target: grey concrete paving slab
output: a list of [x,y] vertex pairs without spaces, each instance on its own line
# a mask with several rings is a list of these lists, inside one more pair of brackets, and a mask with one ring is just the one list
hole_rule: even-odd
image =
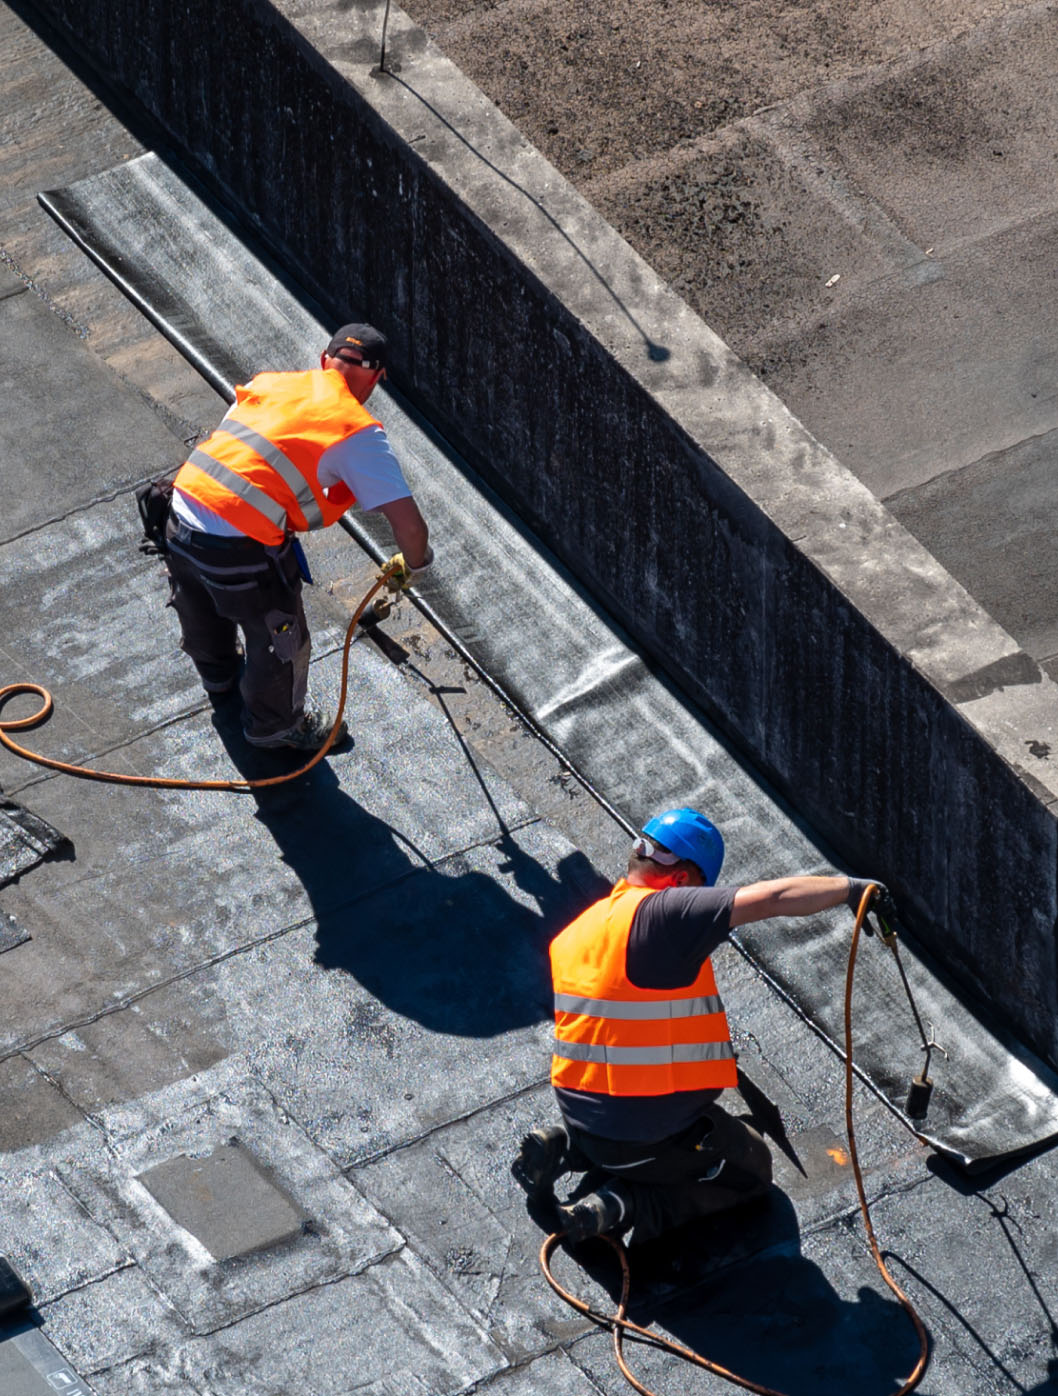
[[[958,469],[940,474],[912,489],[900,491],[886,502],[893,513],[967,589],[986,587],[993,616],[1044,666],[1058,653],[1058,617],[1053,600],[1058,591],[1053,544],[1053,521],[1056,507],[1054,463],[1058,453],[1058,431],[1045,431]],[[991,520],[987,531],[979,526],[982,516]]]
[[356,1278],[305,1292],[213,1333],[208,1341],[194,1340],[149,1362],[139,1362],[92,1376],[98,1396],[150,1391],[153,1371],[160,1371],[159,1391],[184,1390],[167,1384],[174,1372],[193,1390],[213,1396],[239,1396],[251,1389],[263,1396],[290,1396],[290,1392],[354,1392],[364,1396],[458,1396],[506,1365],[501,1353],[411,1254],[405,1251],[387,1258]]
[[[10,492],[2,532],[5,541],[95,498],[107,490],[173,468],[186,456],[186,447],[135,392],[120,389],[87,346],[33,294],[23,288],[21,293],[0,298],[0,386],[6,407],[0,421],[0,457]],[[81,428],[72,436],[67,427],[72,413]],[[15,280],[10,272],[0,267],[0,284]]]
[[68,1363],[65,1358],[48,1340],[41,1331],[27,1322],[0,1331],[0,1380],[5,1396],[50,1396],[55,1390],[62,1390],[69,1396],[92,1396],[91,1388]]
[[[401,1238],[276,1104],[239,1058],[232,1058],[197,1077],[131,1104],[113,1107],[100,1116],[110,1145],[105,1163],[81,1163],[77,1156],[55,1157],[54,1169],[87,1210],[119,1238],[142,1272],[196,1332],[208,1332],[291,1295],[353,1274],[402,1246]],[[235,1141],[307,1216],[297,1237],[220,1261],[157,1202],[141,1175],[180,1156],[196,1158]],[[253,1246],[258,1242],[252,1197],[246,1197],[230,1223],[233,1237],[241,1231]]]
[[137,1179],[176,1223],[201,1243],[215,1260],[225,1261],[295,1240],[309,1218],[274,1181],[238,1141],[216,1145],[211,1151],[182,1154],[153,1165],[137,1175]]

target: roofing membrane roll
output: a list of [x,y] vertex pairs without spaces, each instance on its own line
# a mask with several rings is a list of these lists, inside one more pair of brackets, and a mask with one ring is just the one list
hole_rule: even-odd
[[[581,585],[550,555],[512,513],[391,389],[382,387],[372,399],[432,528],[438,559],[418,593],[425,612],[562,754],[630,829],[668,806],[691,806],[705,810],[724,834],[728,855],[720,880],[733,884],[834,868],[828,852],[669,681],[659,676]],[[281,269],[272,264],[175,169],[148,155],[40,198],[47,210],[224,396],[258,370],[314,366],[333,329]],[[935,1086],[927,1119],[911,1125],[919,1135],[966,1168],[980,1168],[1058,1136],[1058,1077],[955,988],[941,968],[907,940],[903,959],[921,1016],[937,1037],[930,1070]],[[752,925],[739,931],[735,942],[802,1016],[835,1045],[842,1041],[842,1001],[852,916],[843,908],[817,917]],[[856,975],[854,1055],[859,1071],[899,1114],[923,1060],[917,1031],[891,954],[876,941],[863,941]],[[352,529],[374,556],[384,557],[393,549],[387,529],[373,516],[352,515]],[[738,1025],[739,1004],[727,1007]],[[869,877],[873,868],[848,870]]]

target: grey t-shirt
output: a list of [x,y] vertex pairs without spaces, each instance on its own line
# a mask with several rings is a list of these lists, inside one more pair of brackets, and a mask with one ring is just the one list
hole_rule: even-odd
[[[638,987],[653,990],[686,988],[695,981],[704,962],[728,936],[735,886],[710,888],[668,888],[642,900],[635,913],[628,941],[625,970],[630,981]],[[717,1098],[718,1090],[684,1091],[658,1096],[611,1096],[556,1087],[559,1106],[568,1125],[605,1138],[625,1140],[658,1140],[678,1133],[699,1118],[702,1104]]]

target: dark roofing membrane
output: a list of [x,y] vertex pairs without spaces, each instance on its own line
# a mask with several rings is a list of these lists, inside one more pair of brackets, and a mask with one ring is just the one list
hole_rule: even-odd
[[[69,840],[51,825],[8,797],[0,795],[0,887],[11,882],[47,858],[65,853],[71,848]],[[3,919],[0,917],[0,949],[5,948]]]
[[[566,757],[631,829],[665,806],[691,805],[706,810],[723,832],[729,852],[722,880],[733,883],[831,869],[834,861],[687,701],[651,670],[594,602],[471,471],[414,417],[395,391],[379,389],[373,401],[434,531],[439,561],[420,593],[423,609]],[[153,155],[148,155],[40,198],[43,206],[223,395],[257,371],[315,364],[332,330],[180,175]],[[919,1009],[947,1054],[935,1053],[930,1068],[935,1087],[927,1120],[911,1127],[928,1143],[970,1170],[1027,1150],[1058,1134],[1058,1076],[951,989],[941,969],[905,940],[903,958]],[[736,936],[738,946],[808,1022],[835,1045],[842,1040],[842,1000],[851,922],[846,911],[813,918],[745,927]],[[867,941],[857,967],[855,1059],[860,1072],[902,1118],[908,1085],[922,1065],[920,1042],[891,956],[875,941]],[[355,516],[352,530],[377,558],[391,550],[386,529],[369,516]],[[869,877],[871,867],[847,870]]]

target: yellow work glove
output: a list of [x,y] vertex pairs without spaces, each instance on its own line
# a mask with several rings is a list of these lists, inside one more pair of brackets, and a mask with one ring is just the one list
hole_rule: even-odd
[[405,590],[417,580],[433,560],[432,549],[428,549],[426,558],[418,568],[412,569],[406,563],[402,552],[398,552],[388,559],[384,567],[387,572],[386,588],[393,593]]

